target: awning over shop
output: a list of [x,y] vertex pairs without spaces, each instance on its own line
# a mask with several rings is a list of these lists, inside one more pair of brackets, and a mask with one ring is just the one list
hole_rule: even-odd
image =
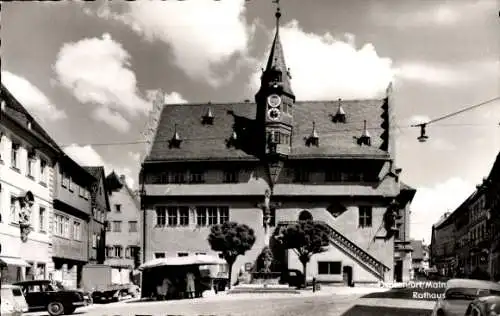
[[0,264],[3,265],[8,265],[24,267],[30,266],[30,264],[24,260],[20,258],[16,257],[8,257],[0,256]]

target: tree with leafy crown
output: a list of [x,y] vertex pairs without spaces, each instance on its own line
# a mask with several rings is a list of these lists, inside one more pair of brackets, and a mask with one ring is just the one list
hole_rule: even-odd
[[256,239],[253,229],[246,225],[233,222],[225,222],[225,223],[212,226],[208,237],[208,241],[213,251],[221,252],[229,267],[229,288],[231,288],[231,281],[232,269],[237,257],[244,254],[253,247]]
[[327,227],[323,223],[315,222],[311,220],[304,220],[283,229],[278,237],[278,240],[284,249],[293,249],[296,253],[301,264],[302,262],[304,278],[304,286],[306,286],[306,272],[307,264],[312,256],[312,255],[325,252],[330,242],[330,238]]

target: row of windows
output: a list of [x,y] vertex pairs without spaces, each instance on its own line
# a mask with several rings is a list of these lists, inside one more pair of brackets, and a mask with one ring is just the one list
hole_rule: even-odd
[[[159,227],[172,226],[170,227],[181,226],[186,227],[190,225],[191,216],[190,215],[190,207],[186,206],[172,206],[168,207],[156,207],[156,226]],[[196,226],[210,226],[223,223],[229,221],[229,207],[225,206],[196,206],[194,209]],[[372,222],[373,214],[371,206],[359,206],[359,227],[372,227]],[[270,226],[276,226],[276,209],[271,208],[270,213]],[[402,224],[398,222],[398,230],[396,234],[396,239],[400,239],[399,230]],[[116,223],[122,223],[117,221]]]
[[68,217],[60,214],[54,214],[54,235],[66,238],[75,240],[80,241],[82,240],[82,227],[81,222],[76,220],[72,220]]
[[[156,227],[173,226],[190,226],[190,208],[187,206],[172,206],[168,207],[156,207]],[[219,224],[229,221],[229,208],[225,206],[198,206],[195,208],[196,218],[196,226],[209,226]]]
[[290,135],[279,131],[268,131],[267,134],[267,139],[268,143],[273,144],[278,144],[291,145],[291,139]]
[[[199,183],[205,183],[205,172],[201,171],[187,171],[185,172],[179,171],[173,172],[165,172],[149,176],[149,182],[155,184],[179,184],[190,183],[194,184]],[[360,172],[327,171],[324,176],[324,182],[347,182],[351,183],[362,182],[372,182],[376,180],[375,178]],[[310,182],[312,173],[304,169],[289,169],[289,171],[293,172],[293,182]],[[235,170],[228,171],[224,171],[223,176],[223,183],[235,183],[239,182],[239,172]]]
[[[115,245],[113,246],[106,246],[106,257],[109,258],[124,258],[131,259],[135,258],[138,254],[139,250],[139,246],[129,246],[125,247],[120,245]],[[124,254],[124,250],[125,248],[125,252]]]
[[[106,225],[106,230],[109,232],[122,232],[122,221],[112,221],[112,227],[108,221]],[[138,230],[137,225],[137,221],[128,221],[128,232],[137,232]]]
[[[193,183],[191,184],[201,183],[205,183],[205,172],[201,171],[194,170],[192,171],[186,171],[164,172],[148,176],[150,177],[149,182],[155,184],[167,184],[169,183],[176,184]],[[225,170],[223,176],[223,183],[234,183],[238,182],[239,178],[239,172],[234,170]]]
[[[47,160],[36,155],[35,151],[28,151],[27,155],[27,159],[23,161],[21,154],[21,150],[23,147],[20,143],[16,142],[12,142],[10,150],[10,165],[12,169],[18,172],[21,172],[21,168],[23,163],[24,163],[26,174],[26,176],[33,180],[37,180],[41,183],[46,186],[48,182],[48,165]],[[0,162],[3,161],[4,148],[4,144],[3,137],[0,137]]]
[[485,215],[486,200],[485,196],[482,196],[482,197],[478,199],[478,201],[471,206],[469,214],[470,220],[470,222],[473,222],[479,219]]
[[74,193],[72,192],[78,191],[78,196],[87,200],[91,197],[89,189],[79,185],[73,181],[72,177],[67,173],[61,170],[60,172],[61,186],[61,187],[66,188],[71,192]]
[[[155,259],[166,258],[167,252],[155,252],[154,255]],[[185,257],[189,256],[190,253],[188,252],[177,252],[176,256],[179,257]],[[206,255],[206,252],[196,252],[193,254],[198,255]]]

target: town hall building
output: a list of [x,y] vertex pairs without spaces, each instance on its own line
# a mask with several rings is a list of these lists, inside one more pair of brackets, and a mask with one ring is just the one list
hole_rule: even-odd
[[[278,9],[276,33],[254,102],[190,104],[163,104],[150,149],[142,164],[141,173],[143,221],[143,260],[200,253],[214,254],[207,240],[211,225],[232,221],[251,226],[257,237],[253,248],[243,256],[239,256],[233,268],[232,281],[240,269],[252,267],[267,241],[262,204],[267,193],[271,212],[268,222],[275,234],[281,228],[301,220],[311,220],[325,223],[331,236],[328,251],[312,256],[306,274],[322,282],[354,284],[400,281],[408,281],[411,269],[411,250],[409,239],[409,206],[416,191],[400,181],[401,170],[395,164],[395,141],[392,100],[390,86],[385,98],[364,100],[299,101],[293,91],[290,72],[286,65],[279,32],[279,21],[281,14]],[[302,265],[291,250],[275,254],[276,267],[302,270]]]

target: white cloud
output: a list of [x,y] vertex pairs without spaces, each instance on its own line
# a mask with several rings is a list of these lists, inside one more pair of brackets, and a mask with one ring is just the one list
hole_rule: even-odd
[[444,87],[453,87],[459,85],[469,85],[487,80],[494,80],[498,75],[498,69],[500,62],[493,60],[478,61],[447,65],[439,64],[434,64],[419,62],[406,62],[395,68],[394,70],[396,78],[406,80],[422,83],[434,86],[437,85]]
[[[74,144],[71,145],[64,148],[65,153],[69,156],[79,164],[83,166],[105,166],[106,170],[106,165],[99,153],[97,153],[93,147],[89,145],[81,146]],[[106,172],[110,172],[107,169]]]
[[[280,36],[284,50],[287,67],[290,67],[292,88],[298,99],[316,100],[342,98],[348,99],[359,98],[372,98],[382,95],[393,77],[390,58],[380,58],[373,45],[368,43],[357,49],[354,40],[354,35],[346,33],[346,41],[334,38],[331,34],[327,33],[320,35],[312,33],[307,33],[300,28],[297,21],[292,21],[280,29]],[[255,91],[260,84],[261,71],[257,71],[252,76],[249,91]],[[266,64],[268,51],[261,61],[261,66]]]
[[[67,43],[60,49],[54,69],[61,84],[72,91],[75,97],[82,103],[93,103],[109,109],[126,111],[129,115],[134,116],[138,113],[145,113],[152,106],[138,94],[136,75],[131,69],[130,56],[120,43],[113,40],[110,35],[106,33],[100,38],[86,38],[77,42]],[[124,118],[122,117],[119,124],[123,127]],[[116,116],[112,121],[116,124],[117,120]]]
[[135,175],[130,168],[116,168],[112,165],[106,162],[102,157],[93,147],[89,145],[83,146],[72,144],[64,149],[65,153],[69,156],[76,162],[82,166],[104,166],[106,176],[113,171],[119,176],[122,174],[126,176],[126,181],[130,188],[135,188],[136,181],[137,175]]
[[62,110],[58,109],[39,89],[24,78],[16,75],[7,71],[1,71],[1,81],[13,95],[34,117],[44,121],[56,121],[67,117],[66,113]]
[[165,96],[164,100],[165,104],[174,104],[187,103],[188,101],[183,98],[180,94],[176,92],[169,93],[171,94],[166,93]]
[[130,158],[135,162],[139,162],[141,157],[141,153],[139,152],[130,152],[128,153]]
[[425,187],[418,188],[416,195],[411,206],[411,221],[410,234],[413,239],[425,239],[426,243],[429,243],[431,239],[432,225],[436,223],[443,216],[445,212],[452,212],[475,190],[475,186],[467,182],[460,178],[451,178],[446,181],[438,184],[431,188]]
[[130,123],[119,113],[107,107],[98,107],[92,112],[92,116],[95,120],[104,122],[114,128],[118,131],[123,133],[128,131],[130,127]]
[[396,26],[398,28],[427,26],[432,27],[436,26],[451,27],[455,26],[471,20],[484,19],[484,15],[495,11],[496,5],[495,0],[467,1],[456,1],[437,1],[429,2],[430,5],[418,8],[402,6],[405,11],[402,12],[391,4],[390,8],[384,5],[376,5],[372,12],[372,18],[382,25]]
[[[245,55],[249,39],[255,27],[248,25],[244,17],[245,7],[245,0],[217,1],[192,1],[183,2],[174,1],[144,1],[130,2],[125,5],[124,12],[118,13],[111,10],[111,5],[105,4],[94,14],[103,19],[111,19],[125,24],[149,41],[158,40],[165,42],[171,47],[175,64],[186,73],[189,77],[206,81],[213,85],[221,84],[221,80],[214,70],[214,66],[221,66],[237,53]],[[92,14],[87,8],[86,13]]]

